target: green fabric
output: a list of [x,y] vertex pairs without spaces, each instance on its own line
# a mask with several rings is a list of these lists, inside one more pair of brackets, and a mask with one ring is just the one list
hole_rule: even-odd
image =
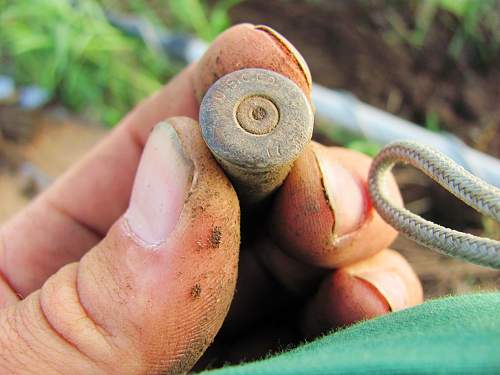
[[310,343],[268,359],[206,372],[210,375],[261,374],[301,374],[420,373],[438,374],[447,373],[481,374],[500,373],[500,292],[454,297],[430,301],[414,308],[367,321],[326,336]]

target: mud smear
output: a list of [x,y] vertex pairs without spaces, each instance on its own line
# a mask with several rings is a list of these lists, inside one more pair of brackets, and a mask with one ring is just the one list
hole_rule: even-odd
[[191,296],[193,299],[197,299],[200,298],[202,291],[201,285],[197,283],[191,289],[191,293],[190,291]]
[[219,248],[220,244],[222,240],[222,231],[220,227],[219,226],[215,226],[212,230],[210,238],[210,244],[212,248]]

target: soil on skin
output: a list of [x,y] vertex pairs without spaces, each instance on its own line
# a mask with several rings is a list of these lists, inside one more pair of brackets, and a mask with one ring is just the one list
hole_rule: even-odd
[[[95,145],[107,132],[102,128],[86,124],[67,118],[58,118],[51,114],[33,117],[33,122],[24,123],[31,129],[18,129],[23,135],[8,139],[0,137],[0,193],[0,225],[28,204],[33,197],[47,186],[56,177],[60,175],[71,165]],[[399,238],[393,247],[401,252],[410,262],[423,282],[426,298],[436,297],[451,294],[461,294],[479,290],[499,289],[500,283],[500,274],[496,271],[476,266],[442,256],[423,248],[404,238]],[[412,187],[416,183],[410,169],[400,172],[400,179],[406,196],[412,198]],[[221,244],[222,237],[220,228],[214,227],[209,240],[214,249]],[[191,291],[192,298],[197,298],[202,291],[196,285]],[[432,204],[423,199],[415,201],[414,207]],[[0,113],[7,115],[8,109],[0,107]],[[456,221],[464,220],[464,216],[459,216]],[[0,132],[3,125],[0,121]]]
[[[457,135],[476,148],[500,157],[499,119],[500,71],[497,64],[479,68],[473,64],[473,59],[465,58],[457,63],[446,57],[446,47],[452,33],[442,25],[433,28],[423,49],[417,52],[403,43],[390,42],[387,33],[386,9],[382,1],[352,1],[330,1],[250,0],[234,8],[231,14],[234,23],[247,22],[269,25],[285,35],[303,54],[311,69],[314,81],[330,87],[351,91],[363,101],[418,123],[423,123],[426,111],[430,109],[438,114],[443,128]],[[107,132],[102,128],[85,125],[66,116],[23,114],[15,108],[0,105],[0,224],[27,204],[29,200],[93,146]],[[496,288],[500,288],[500,274],[495,271],[471,265],[433,253],[401,237],[394,246],[408,258],[422,280],[427,298]],[[480,234],[484,232],[484,224],[479,215],[459,202],[420,174],[410,169],[402,169],[396,172],[407,207],[429,219],[454,228]],[[213,247],[219,246],[222,235],[215,227],[210,240]],[[198,294],[196,287],[192,294]]]

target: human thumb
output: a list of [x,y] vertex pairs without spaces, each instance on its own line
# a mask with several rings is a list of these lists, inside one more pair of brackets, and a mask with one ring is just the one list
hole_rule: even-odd
[[175,373],[186,371],[194,364],[214,338],[224,319],[233,295],[237,273],[239,238],[239,208],[236,194],[204,144],[197,123],[187,118],[174,118],[157,125],[152,132],[145,147],[137,173],[128,210],[112,227],[105,238],[78,262],[67,265],[47,280],[41,289],[0,312],[0,373],[137,374]]

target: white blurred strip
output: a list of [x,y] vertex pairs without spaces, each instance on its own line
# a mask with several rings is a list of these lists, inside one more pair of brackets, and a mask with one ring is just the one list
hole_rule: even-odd
[[427,130],[413,123],[361,102],[352,95],[348,93],[332,90],[314,83],[313,90],[313,100],[316,107],[317,126],[314,130],[330,138],[334,128],[340,128],[349,132],[377,142],[382,146],[395,141],[408,140],[419,142],[432,147],[444,153],[475,175],[495,186],[500,187],[500,160],[471,148],[458,138],[451,134],[442,132],[436,133]]

